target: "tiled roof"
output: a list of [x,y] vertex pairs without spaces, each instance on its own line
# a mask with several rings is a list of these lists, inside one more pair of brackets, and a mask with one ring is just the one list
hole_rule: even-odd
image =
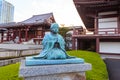
[[7,23],[2,23],[1,22],[0,27],[5,27],[12,26],[16,25],[16,22],[11,22]]
[[1,28],[12,27],[18,27],[26,25],[35,25],[44,24],[42,23],[46,22],[46,20],[52,16],[53,16],[53,13],[48,13],[46,14],[34,15],[30,18],[26,20],[16,23],[16,22],[5,23],[1,24],[0,25]]
[[33,23],[37,22],[42,23],[50,17],[53,16],[53,13],[46,13],[48,14],[35,15],[34,15],[30,18],[21,22],[22,23]]

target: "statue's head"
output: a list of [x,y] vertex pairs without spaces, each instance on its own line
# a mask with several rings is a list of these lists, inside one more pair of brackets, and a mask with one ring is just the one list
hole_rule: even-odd
[[53,32],[55,34],[59,32],[59,25],[56,23],[52,23],[50,28],[51,32]]

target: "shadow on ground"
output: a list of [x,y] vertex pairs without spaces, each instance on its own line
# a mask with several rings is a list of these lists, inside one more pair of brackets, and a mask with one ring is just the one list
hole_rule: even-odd
[[105,59],[104,60],[104,61],[106,64],[109,76],[109,80],[120,80],[120,59],[117,59],[107,58]]

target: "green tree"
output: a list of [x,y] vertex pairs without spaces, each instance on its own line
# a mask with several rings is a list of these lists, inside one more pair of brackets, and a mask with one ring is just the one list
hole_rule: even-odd
[[61,27],[59,30],[59,34],[61,34],[65,40],[66,34],[69,30],[69,28],[67,27]]
[[[59,30],[59,34],[61,34],[61,35],[64,39],[67,44],[66,36],[66,34],[69,30],[69,28],[68,27],[61,27]],[[67,45],[65,45],[65,49],[68,50],[69,50]]]

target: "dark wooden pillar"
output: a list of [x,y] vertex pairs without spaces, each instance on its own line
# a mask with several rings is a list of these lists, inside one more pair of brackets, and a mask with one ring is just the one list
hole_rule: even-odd
[[45,34],[45,30],[43,28],[41,32],[42,32],[41,38],[43,38]]
[[29,29],[28,26],[25,30],[25,41],[28,41],[28,33]]
[[79,39],[78,43],[79,41],[79,49],[83,49],[83,40],[81,39]]
[[100,44],[99,46],[100,42],[99,38],[96,38],[96,52],[99,53],[99,49],[100,47],[99,48]]
[[19,31],[19,36],[18,34],[19,38],[19,42],[21,42],[21,28]]
[[2,30],[1,35],[1,42],[3,42],[4,32]]
[[10,39],[9,36],[10,38],[10,34],[8,29],[7,36],[7,41],[11,40]]
[[94,30],[95,34],[98,34],[98,19],[99,18],[95,17],[94,22],[94,28],[95,32]]
[[94,24],[94,34],[98,34],[98,23],[99,25],[98,20],[98,11],[96,9],[95,13]]
[[75,50],[75,39],[76,38],[72,37],[72,49]]
[[43,38],[45,34],[45,26],[43,26],[41,32],[41,38]]
[[17,33],[16,29],[14,30],[13,28],[13,33],[12,40],[14,40],[16,36],[16,31]]
[[120,33],[120,7],[119,5],[118,14],[118,33]]
[[81,49],[80,48],[80,39],[77,39],[77,50]]

